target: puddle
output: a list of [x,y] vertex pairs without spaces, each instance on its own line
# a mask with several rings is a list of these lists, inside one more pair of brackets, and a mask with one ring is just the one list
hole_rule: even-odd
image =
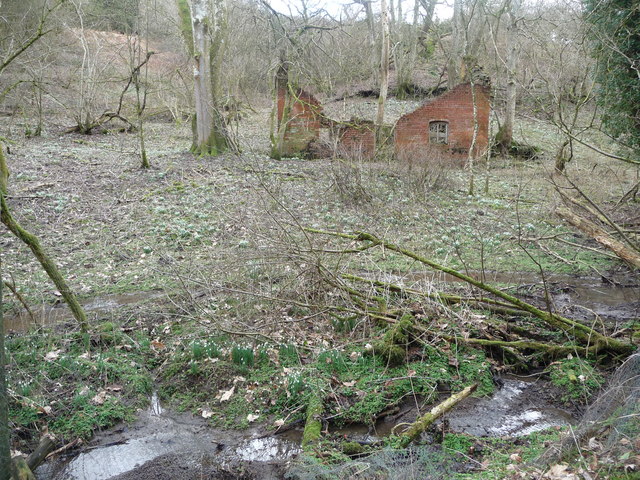
[[[82,305],[86,313],[102,314],[127,305],[132,305],[160,298],[165,296],[164,292],[155,291],[126,294],[116,294],[99,297],[83,302]],[[66,304],[62,303],[55,306],[45,305],[38,309],[34,309],[35,324],[40,326],[47,325],[52,325],[68,321],[74,321],[71,313]],[[34,326],[34,321],[25,311],[21,311],[18,315],[4,316],[5,331],[23,332],[26,331]]]
[[516,437],[525,435],[552,427],[572,424],[576,421],[569,413],[555,407],[552,402],[540,392],[547,387],[543,384],[522,380],[505,378],[501,389],[489,398],[469,398],[447,416],[449,427],[453,432],[470,434],[476,436],[501,436]]
[[223,431],[210,428],[202,418],[178,414],[172,414],[164,410],[154,392],[148,409],[140,414],[139,420],[131,426],[122,426],[96,436],[92,442],[84,451],[70,459],[60,459],[42,466],[36,471],[38,480],[106,480],[128,474],[127,478],[158,478],[137,472],[161,459],[171,458],[170,463],[194,469],[199,459],[209,465],[220,465],[228,471],[240,463],[281,463],[298,455],[301,450],[298,442],[293,442],[285,438],[273,437],[259,437],[257,431]]
[[282,439],[274,437],[266,437],[264,438],[257,438],[244,442],[235,449],[235,455],[242,460],[247,461],[251,461],[266,462],[291,458],[299,454],[301,450],[299,446]]

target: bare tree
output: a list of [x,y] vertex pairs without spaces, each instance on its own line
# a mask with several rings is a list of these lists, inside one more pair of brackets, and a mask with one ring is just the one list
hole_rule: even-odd
[[390,42],[388,12],[386,0],[381,0],[381,50],[380,73],[380,91],[378,99],[378,104],[376,120],[376,136],[379,142],[381,139],[381,134],[384,121],[384,117],[385,105],[387,97],[389,80],[389,64]]
[[[324,9],[309,9],[305,0],[302,1],[300,7],[295,14],[291,9],[288,15],[274,9],[267,0],[260,1],[266,13],[277,53],[277,63],[275,67],[274,98],[274,107],[272,111],[270,135],[271,141],[271,155],[275,158],[282,157],[284,146],[284,139],[290,118],[290,111],[294,102],[298,100],[298,78],[301,71],[307,64],[304,57],[309,48],[318,48],[318,39],[314,37],[313,33],[321,33],[331,31],[339,28],[339,24],[330,24],[331,18]],[[279,114],[277,95],[284,95],[284,105]]]
[[194,62],[194,85],[195,115],[192,152],[202,155],[217,155],[228,150],[237,151],[237,145],[228,130],[221,109],[221,86],[222,62],[228,38],[227,0],[192,0],[190,5],[184,0],[176,0],[181,23],[180,28],[188,50]]
[[499,146],[505,151],[511,146],[512,141],[516,110],[517,88],[518,43],[517,40],[519,25],[519,18],[518,17],[521,4],[521,0],[505,0],[505,9],[507,17],[506,38],[506,82],[505,109],[504,122],[497,136]]

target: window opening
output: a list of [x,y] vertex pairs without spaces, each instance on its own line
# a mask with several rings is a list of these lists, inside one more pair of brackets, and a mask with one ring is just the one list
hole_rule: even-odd
[[448,144],[448,122],[440,121],[436,121],[429,124],[429,144]]

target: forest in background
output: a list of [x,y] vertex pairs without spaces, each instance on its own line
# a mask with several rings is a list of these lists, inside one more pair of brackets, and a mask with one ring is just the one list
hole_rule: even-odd
[[[455,0],[449,18],[437,18],[438,1],[358,1],[336,8],[302,2],[276,8],[267,1],[180,0],[4,1],[0,5],[0,93],[4,314],[11,329],[22,316],[31,327],[7,335],[8,386],[0,406],[1,461],[8,462],[8,446],[38,453],[22,459],[34,469],[44,449],[74,448],[98,430],[132,418],[155,390],[170,407],[194,413],[216,427],[245,428],[258,419],[271,432],[303,423],[302,447],[327,468],[414,442],[430,424],[414,414],[410,428],[379,443],[356,446],[328,434],[330,426],[358,423],[372,426],[409,396],[424,407],[463,394],[488,395],[496,388],[493,378],[507,372],[536,372],[557,389],[558,403],[580,415],[601,388],[616,392],[625,414],[601,407],[606,419],[631,418],[612,441],[607,430],[580,429],[578,455],[565,445],[569,468],[554,456],[546,467],[525,465],[517,456],[536,457],[548,437],[529,437],[516,453],[507,445],[483,444],[497,454],[482,453],[471,436],[443,432],[442,446],[474,459],[479,479],[493,468],[503,476],[566,478],[598,474],[630,479],[637,472],[638,386],[633,364],[617,390],[604,379],[637,349],[638,300],[626,301],[617,316],[561,302],[578,278],[594,278],[628,292],[637,292],[640,251],[638,210],[640,121],[639,8],[619,0],[546,2]],[[381,146],[375,159],[344,158],[330,141],[326,159],[281,158],[274,98],[277,88],[309,90],[344,121],[362,115],[381,128],[449,88],[479,77],[491,80],[493,147],[483,156],[455,166],[439,155],[426,162],[399,163]],[[60,296],[71,308],[61,322],[47,323]],[[455,455],[452,470],[437,471],[440,479],[463,473]],[[309,465],[290,478],[323,478]],[[428,270],[447,274],[461,283],[425,275]],[[392,456],[381,471],[400,460]]]

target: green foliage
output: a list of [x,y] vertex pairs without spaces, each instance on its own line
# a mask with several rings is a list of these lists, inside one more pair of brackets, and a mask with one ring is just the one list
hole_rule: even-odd
[[233,363],[239,366],[244,367],[253,367],[255,358],[254,351],[252,347],[248,347],[236,345],[232,349],[231,354]]
[[636,149],[640,149],[640,92],[637,60],[640,56],[640,10],[634,0],[584,0],[586,11],[585,17],[592,27],[591,31],[594,44],[594,54],[598,63],[597,79],[600,85],[598,100],[605,110],[603,121],[611,133]]
[[94,431],[98,428],[103,428],[111,426],[121,421],[133,419],[133,415],[131,410],[114,398],[109,398],[101,405],[96,405],[92,403],[90,394],[85,395],[77,395],[73,400],[70,408],[60,415],[55,418],[49,425],[52,431],[61,433],[67,437],[79,436],[83,438],[90,438]]
[[578,358],[570,358],[556,362],[549,367],[550,378],[553,383],[565,391],[562,400],[567,401],[572,400],[587,403],[604,383],[604,377],[585,360]]
[[[112,322],[101,325],[92,342],[86,342],[83,335],[58,336],[50,332],[12,338],[7,343],[8,358],[10,363],[9,383],[12,389],[20,395],[21,401],[11,403],[10,421],[29,429],[40,429],[45,422],[53,433],[69,437],[89,437],[96,429],[110,426],[119,421],[132,418],[135,409],[147,403],[152,387],[152,379],[147,367],[153,367],[155,360],[150,350],[148,336],[138,333],[135,341],[123,333]],[[108,335],[108,341],[104,341],[103,335]],[[135,342],[139,347],[133,348]]]
[[300,364],[300,360],[296,346],[292,344],[281,344],[278,348],[278,352],[279,362],[284,366],[296,366]]
[[461,434],[457,434],[449,433],[444,436],[442,444],[444,448],[445,448],[465,454],[467,454],[474,443],[473,438],[467,435]]

